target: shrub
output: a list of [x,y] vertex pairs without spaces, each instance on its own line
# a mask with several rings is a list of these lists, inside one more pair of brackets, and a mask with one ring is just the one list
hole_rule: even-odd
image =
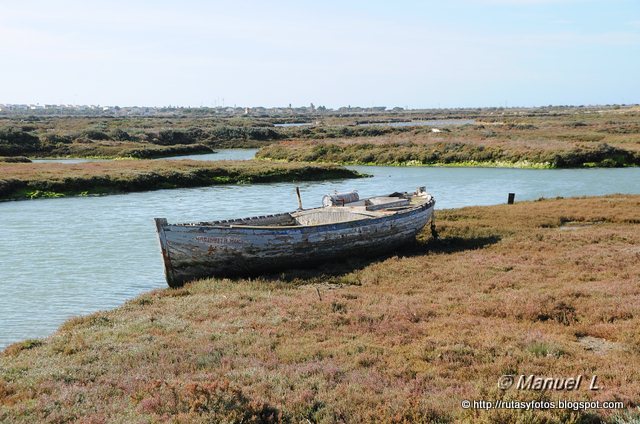
[[173,145],[180,144],[184,145],[196,143],[197,140],[195,134],[191,132],[180,130],[169,129],[165,129],[160,131],[155,138],[152,139],[154,144],[165,145]]
[[87,138],[91,140],[109,140],[111,139],[109,135],[102,131],[94,129],[87,129],[81,133],[81,136]]
[[40,141],[38,137],[26,131],[12,127],[0,128],[0,156],[7,155],[7,156],[22,155],[36,152],[40,147]]
[[136,139],[136,138],[131,135],[126,131],[122,129],[118,128],[119,129],[112,130],[110,134],[110,136],[113,140],[122,141],[132,141]]

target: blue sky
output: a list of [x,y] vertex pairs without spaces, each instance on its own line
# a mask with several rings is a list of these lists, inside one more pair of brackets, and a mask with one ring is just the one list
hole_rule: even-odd
[[264,106],[299,105],[376,105],[418,107],[517,106],[577,104],[640,103],[640,0],[479,0],[417,1],[196,1],[25,1],[4,3],[0,11],[0,103],[215,106],[220,105]]

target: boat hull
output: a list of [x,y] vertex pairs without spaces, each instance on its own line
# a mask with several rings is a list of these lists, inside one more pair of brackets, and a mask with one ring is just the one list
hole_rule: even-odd
[[432,200],[409,210],[390,215],[353,221],[319,225],[279,227],[224,227],[220,226],[168,224],[165,219],[157,218],[156,223],[165,266],[165,273],[169,286],[178,287],[191,280],[208,277],[247,276],[290,268],[303,267],[335,259],[343,259],[350,256],[368,256],[389,252],[401,245],[411,242],[431,218],[435,202]]

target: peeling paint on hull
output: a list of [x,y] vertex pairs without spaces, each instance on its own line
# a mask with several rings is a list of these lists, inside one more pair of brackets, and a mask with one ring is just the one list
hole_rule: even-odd
[[[339,258],[377,254],[388,252],[401,245],[414,240],[417,234],[431,218],[436,201],[429,195],[414,196],[412,204],[408,207],[371,212],[362,212],[364,207],[329,207],[241,220],[194,224],[168,224],[165,218],[155,218],[165,267],[165,274],[170,287],[180,287],[186,282],[199,278],[212,277],[256,275],[261,273],[311,265]],[[302,214],[308,216],[325,213],[340,218],[349,214],[355,217],[350,220],[317,225],[287,225],[286,221]]]

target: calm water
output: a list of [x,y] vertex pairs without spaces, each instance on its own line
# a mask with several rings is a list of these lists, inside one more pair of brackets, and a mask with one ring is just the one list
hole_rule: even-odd
[[206,160],[214,161],[223,160],[246,160],[253,159],[258,149],[222,149],[213,153],[205,154],[183,155],[164,158],[164,159],[175,160],[183,159]]
[[[222,149],[213,153],[205,154],[184,155],[161,158],[159,159],[167,159],[171,160],[182,159],[207,160],[245,160],[252,159],[255,155],[256,149]],[[68,158],[58,158],[56,159],[35,159],[31,161],[34,163],[65,163],[72,164],[90,162],[101,162],[110,161],[106,159]]]
[[[166,217],[171,222],[220,219],[288,211],[297,208],[294,184],[279,183],[259,185],[219,186],[206,188],[167,190],[100,197],[53,199],[0,203],[1,231],[0,249],[0,348],[20,339],[47,336],[69,317],[117,306],[140,293],[165,286],[160,255],[152,217]],[[528,170],[483,168],[351,167],[375,176],[366,179],[300,183],[304,207],[320,206],[322,195],[333,191],[358,190],[361,196],[382,194],[400,190],[412,190],[424,184],[436,197],[438,208],[505,203],[508,191],[517,193],[516,200],[560,196],[593,195],[612,193],[640,193],[640,169]],[[254,153],[244,150],[235,152],[243,158]],[[233,153],[225,152],[227,160],[235,158]],[[210,155],[214,159],[223,158],[222,153]]]
[[280,124],[274,124],[274,127],[298,127],[314,125],[311,123],[282,123]]
[[470,119],[443,119],[441,120],[413,121],[394,122],[380,123],[362,123],[357,125],[362,126],[382,126],[399,127],[422,126],[438,126],[461,125],[474,124],[476,120]]

